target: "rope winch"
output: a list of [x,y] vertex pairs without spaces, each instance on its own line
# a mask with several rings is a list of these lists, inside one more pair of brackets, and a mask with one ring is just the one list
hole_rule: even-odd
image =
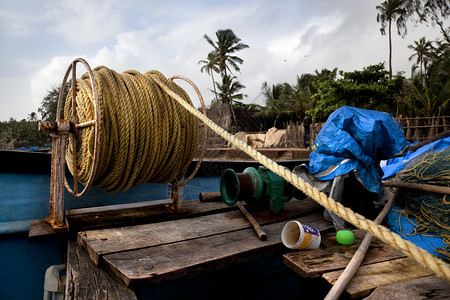
[[[80,196],[86,192],[96,178],[96,161],[100,155],[98,150],[102,135],[100,134],[101,126],[107,126],[111,124],[103,124],[99,121],[102,120],[98,102],[98,93],[94,74],[87,63],[81,59],[77,59],[69,66],[63,82],[64,87],[71,70],[72,72],[72,111],[70,120],[59,119],[59,113],[61,106],[62,94],[61,90],[58,105],[57,119],[55,123],[45,122],[40,123],[40,129],[55,130],[56,134],[53,135],[51,197],[49,222],[53,228],[63,228],[64,212],[63,202],[64,190],[64,153],[66,146],[66,139],[68,135],[79,136],[79,132],[84,128],[93,126],[95,138],[86,146],[90,150],[85,152],[92,156],[93,164],[88,173],[86,184],[82,192],[78,194],[77,187],[78,173],[74,171],[74,186],[73,191],[65,181],[68,191],[76,196]],[[221,128],[192,106],[190,102],[183,99],[177,92],[170,89],[169,84],[162,82],[164,81],[156,76],[152,79],[169,97],[173,98],[185,109],[191,114],[200,120],[212,130],[273,172],[283,178],[289,183],[324,207],[355,226],[366,231],[416,260],[421,265],[431,270],[440,277],[450,282],[450,265],[437,258],[383,226],[377,224],[337,202],[285,168],[261,154],[255,149],[234,137]],[[77,84],[75,67],[77,62],[82,62],[88,71],[92,92],[94,112],[91,120],[80,122],[77,117],[77,107],[76,98]],[[180,182],[181,175],[179,174],[171,186],[171,196],[176,207],[182,193],[181,187],[185,184]],[[71,138],[72,147],[73,166],[78,166],[77,160],[78,138]],[[201,99],[198,89],[192,84]],[[200,159],[196,169],[199,167]],[[206,145],[205,140],[203,150]]]
[[[166,92],[169,90],[191,105],[193,105],[187,93],[172,81],[176,78],[184,79],[194,88],[204,109],[203,99],[196,86],[187,78],[176,76],[168,79],[158,71],[152,71],[142,74],[136,71],[127,71],[120,74],[103,66],[92,70],[86,61],[80,58],[73,61],[66,73],[61,87],[64,87],[71,71],[72,73],[72,85],[64,105],[64,119],[60,118],[64,90],[60,90],[56,119],[55,123],[47,122],[40,122],[40,130],[54,130],[53,138],[50,215],[47,219],[54,229],[64,228],[64,185],[71,194],[77,197],[83,196],[92,185],[111,193],[125,190],[144,182],[162,183],[171,185],[171,198],[176,209],[180,208],[182,197],[182,186],[193,178],[202,160],[203,153],[194,171],[187,180],[183,181],[188,167],[198,148],[199,121]],[[89,71],[80,78],[76,80],[76,65],[80,61]],[[68,183],[64,173],[65,168],[64,158],[73,177],[73,189]],[[84,185],[83,191],[78,192],[78,182]],[[206,146],[206,127],[205,127],[203,151]]]

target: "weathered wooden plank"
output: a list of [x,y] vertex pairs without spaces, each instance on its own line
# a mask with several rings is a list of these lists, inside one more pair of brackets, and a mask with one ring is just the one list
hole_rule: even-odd
[[[433,274],[432,272],[425,269],[419,265],[412,259],[407,257],[388,261],[361,266],[346,289],[351,298],[359,298],[367,295],[376,287],[404,281],[419,278]],[[332,284],[337,280],[343,271],[341,270],[323,274],[322,277]]]
[[414,300],[419,299],[450,299],[450,284],[434,275],[397,283],[377,287],[365,300],[381,300],[404,299]]
[[248,223],[241,215],[239,211],[230,212],[171,221],[109,229],[91,231],[79,232],[78,237],[79,244],[86,248],[94,264],[98,265],[99,257],[106,254],[148,247],[196,238],[200,237],[239,229],[249,227]]
[[135,300],[137,298],[133,291],[124,286],[105,271],[94,266],[90,260],[86,251],[79,247],[73,242],[69,241],[68,246],[66,281],[65,299],[72,300],[81,299],[79,300],[90,299],[96,300],[113,299]]
[[[345,268],[353,256],[364,236],[365,232],[361,230],[354,230],[355,238],[355,243],[350,246],[341,245],[336,242],[335,232],[326,234],[322,237],[322,243],[320,248],[315,250],[304,253],[300,252],[291,252],[283,255],[283,262],[302,277],[319,277],[324,273]],[[394,249],[388,245],[383,243],[376,239],[374,239],[361,265],[367,264],[405,257],[403,253]]]
[[120,204],[101,206],[94,207],[78,208],[72,209],[67,211],[66,214],[68,216],[85,215],[91,213],[98,213],[113,212],[132,209],[138,209],[150,207],[154,207],[158,206],[171,204],[171,200],[167,199],[163,200],[158,200],[139,202]]
[[[239,211],[228,212],[191,218],[170,221],[117,228],[95,230],[79,232],[78,237],[78,243],[86,248],[94,264],[98,265],[100,256],[107,254],[165,244],[233,231],[245,228],[249,228],[251,226]],[[287,203],[284,212],[278,215],[266,214],[267,213],[254,214],[256,220],[261,224],[268,224],[307,214],[320,209],[320,206],[310,199],[301,201],[291,201]]]
[[[263,230],[267,233],[268,237],[266,241],[260,241],[251,228],[184,241],[136,250],[110,254],[102,257],[106,269],[127,286],[145,283],[157,283],[180,278],[193,277],[204,272],[221,269],[237,264],[253,260],[265,255],[281,252],[285,249],[281,242],[281,230],[286,222],[281,222],[263,226]],[[329,230],[333,224],[324,220],[322,214],[318,213],[297,219],[320,230]]]
[[193,200],[183,201],[182,210],[175,212],[167,200],[160,201],[151,201],[128,204],[114,205],[101,207],[77,209],[68,211],[66,217],[69,226],[70,232],[76,232],[84,230],[115,227],[140,224],[152,222],[158,222],[183,218],[232,210],[237,208],[228,206],[222,202],[217,202],[205,203],[198,200]]
[[59,238],[63,238],[67,237],[67,232],[66,230],[62,230],[56,231],[44,220],[32,220],[30,223],[30,228],[28,237],[29,241],[34,241]]

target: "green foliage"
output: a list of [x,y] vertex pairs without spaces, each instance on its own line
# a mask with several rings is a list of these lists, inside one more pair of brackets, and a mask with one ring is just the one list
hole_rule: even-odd
[[323,121],[335,110],[345,105],[367,109],[384,111],[394,113],[396,99],[401,93],[404,77],[400,74],[391,79],[389,76],[389,72],[385,70],[383,62],[376,65],[372,65],[364,68],[360,71],[347,72],[339,71],[340,77],[338,79],[331,77],[328,79],[314,81],[316,92],[313,96],[315,103],[314,108],[306,112],[311,116],[314,121]]
[[442,39],[435,41],[436,46],[422,38],[419,42],[415,41],[415,46],[408,47],[418,56],[415,67],[420,63],[420,72],[413,72],[411,78],[405,81],[402,97],[399,98],[399,103],[400,113],[405,116],[413,117],[417,116],[428,117],[443,115],[450,113],[448,108],[450,99],[450,27],[446,29],[440,24]]
[[14,143],[15,146],[27,145],[34,146],[42,145],[43,143],[42,137],[39,132],[37,126],[37,121],[35,118],[36,113],[32,112],[29,117],[28,120],[24,119],[18,121],[11,117],[9,121],[0,122],[0,143]]
[[243,98],[248,96],[238,92],[242,89],[246,87],[238,81],[236,76],[230,75],[226,77],[222,77],[222,84],[216,82],[217,90],[217,99],[221,101],[222,103],[226,104],[230,104],[239,101],[243,100]]
[[[208,55],[207,60],[198,62],[203,65],[202,70],[209,71],[212,77],[214,90],[216,98],[225,103],[229,104],[235,126],[238,126],[234,111],[233,104],[233,100],[241,100],[245,96],[242,94],[232,94],[232,89],[238,90],[244,87],[236,80],[234,84],[239,86],[232,86],[232,81],[237,78],[232,73],[232,69],[238,72],[240,71],[239,65],[243,63],[244,60],[233,54],[249,47],[247,44],[242,43],[240,38],[236,36],[231,29],[226,29],[224,30],[217,30],[216,35],[217,41],[213,41],[206,33],[204,36],[205,40],[214,48]],[[222,84],[215,83],[213,77],[213,71],[218,72],[222,75]],[[219,95],[216,89],[216,85],[221,91]],[[231,73],[230,75],[226,72],[228,71]]]
[[[52,87],[48,92],[41,103],[41,105],[38,109],[38,111],[41,115],[41,119],[44,121],[52,121],[52,122],[56,120],[56,114],[59,95],[61,87],[61,85],[57,87]],[[65,86],[63,97],[63,103],[66,98],[71,85],[71,80],[69,80]]]

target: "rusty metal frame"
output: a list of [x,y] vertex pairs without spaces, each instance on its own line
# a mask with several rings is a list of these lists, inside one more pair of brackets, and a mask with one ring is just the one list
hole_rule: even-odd
[[[50,216],[44,219],[56,230],[61,229],[66,229],[66,225],[64,221],[64,185],[70,193],[76,197],[81,197],[88,191],[92,184],[96,173],[99,153],[98,148],[100,141],[100,118],[97,87],[95,82],[94,75],[88,63],[83,58],[76,58],[69,66],[64,77],[59,95],[55,122],[39,122],[39,130],[55,131],[55,133],[51,134],[53,147],[52,152],[51,178],[50,195]],[[94,135],[95,133],[93,160],[93,166],[91,170],[86,184],[81,192],[78,192],[78,185],[76,139],[78,129],[82,128],[94,125]],[[78,123],[76,108],[77,80],[76,79],[76,63],[82,63],[88,72],[93,94],[95,115],[95,119],[82,123]],[[73,183],[74,189],[71,188],[65,176],[65,155],[67,139],[70,133],[73,135],[72,143],[73,149],[73,160],[74,166]],[[60,117],[65,87],[68,78],[71,73],[72,77],[72,108],[70,120],[62,119]]]
[[[204,125],[206,124],[202,124],[204,129],[204,135],[203,142],[199,159],[193,171],[189,177],[184,181],[182,180],[186,174],[179,174],[175,181],[169,184],[170,188],[170,198],[172,201],[174,208],[177,210],[181,209],[181,205],[183,198],[183,186],[190,182],[197,172],[203,160],[207,144],[207,126]],[[202,109],[203,114],[206,116],[206,107],[202,96],[198,88],[191,80],[186,77],[180,75],[176,75],[169,78],[167,78],[173,82],[173,79],[180,79],[186,81],[193,88],[197,95],[199,99]]]
[[[77,197],[83,196],[91,187],[96,174],[99,154],[100,134],[100,118],[98,94],[97,88],[93,72],[88,63],[83,58],[76,58],[69,66],[64,77],[59,95],[55,122],[39,122],[39,130],[55,131],[51,134],[53,147],[52,154],[51,180],[50,195],[50,216],[44,219],[56,230],[59,229],[66,229],[66,225],[64,221],[64,185],[69,193]],[[76,137],[79,129],[84,128],[89,126],[94,126],[95,136],[94,144],[93,163],[87,182],[81,192],[78,192],[77,158]],[[92,88],[92,94],[94,101],[95,119],[81,123],[78,123],[76,104],[77,85],[76,74],[76,63],[82,63],[87,70]],[[179,174],[174,182],[170,183],[170,196],[174,209],[181,209],[181,204],[183,196],[183,186],[187,184],[196,174],[203,160],[206,148],[207,138],[207,127],[202,124],[204,128],[204,138],[199,159],[191,175],[183,182],[184,174]],[[72,75],[72,94],[71,113],[70,120],[60,119],[64,92],[67,81],[70,74]],[[73,160],[73,190],[70,186],[65,175],[65,155],[67,139],[70,134],[72,134]],[[206,108],[201,93],[195,84],[190,80],[183,76],[177,75],[169,78],[169,80],[178,79],[182,79],[191,85],[197,94],[204,114],[206,115]]]

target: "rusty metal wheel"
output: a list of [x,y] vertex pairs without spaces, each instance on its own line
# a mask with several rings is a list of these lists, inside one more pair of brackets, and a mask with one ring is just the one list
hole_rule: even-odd
[[[81,58],[76,58],[68,68],[63,80],[59,96],[57,109],[56,120],[60,120],[60,115],[62,104],[65,85],[70,74],[72,75],[72,104],[71,117],[63,116],[67,119],[69,119],[71,126],[71,130],[69,134],[73,135],[72,141],[73,153],[73,190],[70,186],[65,175],[64,184],[69,193],[77,197],[83,196],[89,189],[92,185],[96,172],[99,153],[98,151],[100,140],[100,119],[98,95],[96,84],[92,70],[87,62]],[[94,126],[95,135],[93,157],[93,166],[90,171],[87,181],[82,191],[78,192],[77,156],[76,141],[78,130],[90,126]],[[77,63],[82,63],[88,72],[93,94],[94,104],[93,102],[95,118],[92,120],[81,123],[78,122],[76,107],[77,82],[76,75],[76,67]]]

